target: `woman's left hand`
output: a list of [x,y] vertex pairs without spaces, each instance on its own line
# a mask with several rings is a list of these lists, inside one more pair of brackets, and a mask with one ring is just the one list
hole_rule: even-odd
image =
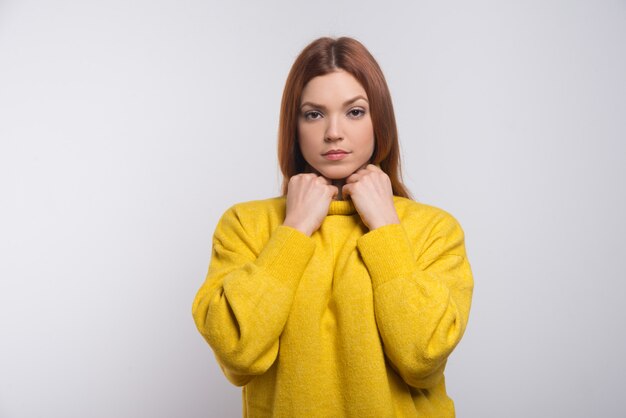
[[356,171],[346,179],[346,183],[342,188],[342,193],[344,200],[348,196],[351,198],[361,218],[367,227],[372,230],[385,225],[394,223],[399,224],[400,222],[394,205],[391,181],[385,172],[374,164],[368,164],[367,166]]

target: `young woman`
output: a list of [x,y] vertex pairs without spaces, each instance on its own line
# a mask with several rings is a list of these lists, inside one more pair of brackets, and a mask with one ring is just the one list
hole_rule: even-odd
[[252,417],[454,417],[454,404],[447,394],[443,374],[447,359],[465,332],[474,282],[466,255],[463,232],[457,220],[443,210],[413,201],[401,181],[399,146],[391,98],[380,67],[364,46],[352,38],[338,38],[320,38],[308,45],[297,58],[289,74],[282,99],[279,134],[279,162],[284,176],[283,196],[236,204],[224,213],[215,230],[208,274],[193,303],[193,315],[199,331],[210,345],[228,381],[243,388],[243,415]]

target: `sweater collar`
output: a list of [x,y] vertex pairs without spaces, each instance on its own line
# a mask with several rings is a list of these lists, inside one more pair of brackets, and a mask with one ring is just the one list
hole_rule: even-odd
[[329,206],[328,215],[352,215],[356,213],[356,209],[352,201],[353,200],[332,200]]

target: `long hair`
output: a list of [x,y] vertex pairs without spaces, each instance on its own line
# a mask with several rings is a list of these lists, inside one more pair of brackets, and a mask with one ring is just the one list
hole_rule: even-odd
[[349,73],[358,80],[365,90],[369,101],[375,141],[374,150],[370,163],[377,164],[390,178],[394,195],[412,199],[411,194],[402,181],[399,146],[396,122],[390,93],[383,74],[377,62],[365,47],[355,39],[347,37],[338,38],[322,37],[307,45],[296,59],[288,75],[282,97],[278,137],[278,160],[283,175],[282,194],[286,196],[289,179],[294,175],[305,172],[306,162],[301,152],[297,137],[298,111],[304,87],[312,79],[341,69]]

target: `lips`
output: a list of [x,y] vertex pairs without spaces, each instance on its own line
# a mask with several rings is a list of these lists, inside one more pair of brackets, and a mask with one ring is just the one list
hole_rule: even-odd
[[328,151],[325,153],[321,155],[327,156],[325,155],[342,154],[346,154],[350,153],[344,150],[339,149],[335,149],[333,150]]
[[342,150],[331,150],[321,155],[327,160],[332,161],[340,161],[346,158],[350,153],[346,151]]

